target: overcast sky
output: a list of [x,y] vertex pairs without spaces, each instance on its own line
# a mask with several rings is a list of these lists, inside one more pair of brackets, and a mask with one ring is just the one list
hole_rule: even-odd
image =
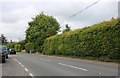
[[[58,21],[60,23],[64,21],[69,17],[79,11],[80,11],[86,7],[90,5],[96,1],[98,0],[1,0],[0,5],[0,34],[4,34],[8,39],[9,40],[17,41],[20,40],[18,39],[23,40],[25,36],[25,31],[28,26],[28,22],[34,17],[38,14],[42,12],[43,12],[46,14],[54,16]],[[69,22],[67,21],[61,24],[61,29],[64,29],[64,26],[67,22],[71,28],[71,29],[75,30],[73,29],[83,28],[83,27],[98,23],[106,20],[110,20],[113,17],[118,17],[118,1],[120,0],[101,0],[100,2],[81,13],[70,19]]]

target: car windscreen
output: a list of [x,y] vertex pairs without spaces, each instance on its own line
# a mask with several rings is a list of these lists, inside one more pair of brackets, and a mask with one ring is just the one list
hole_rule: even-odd
[[1,52],[6,52],[7,51],[7,47],[3,46],[0,46],[0,52],[3,53]]

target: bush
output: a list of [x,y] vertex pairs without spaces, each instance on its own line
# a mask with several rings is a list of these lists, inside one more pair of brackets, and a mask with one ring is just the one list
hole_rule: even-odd
[[107,58],[107,60],[110,59],[120,59],[120,53],[119,55],[120,49],[120,19],[113,19],[109,21],[105,21],[101,23],[92,25],[93,26],[86,27],[82,29],[76,29],[78,30],[71,31],[58,35],[53,36],[46,39],[44,43],[44,47],[43,52],[45,54],[54,55],[52,54],[63,55],[70,55],[84,57],[91,57],[98,58],[102,57],[104,59],[103,57]]
[[28,50],[34,51],[34,48],[33,43],[26,43],[25,48],[26,52],[30,51]]
[[11,42],[13,43],[8,43],[5,45],[9,48],[14,48],[16,43]]
[[15,44],[14,47],[15,51],[20,52],[21,52],[21,45],[19,44]]

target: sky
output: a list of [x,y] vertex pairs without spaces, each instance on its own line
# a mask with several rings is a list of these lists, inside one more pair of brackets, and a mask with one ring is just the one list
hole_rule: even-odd
[[32,20],[30,19],[33,18],[40,13],[43,12],[48,15],[55,17],[60,24],[61,28],[61,30],[64,30],[65,28],[65,24],[69,24],[69,25],[71,28],[73,30],[81,28],[88,26],[104,21],[109,20],[113,17],[117,18],[118,16],[118,4],[119,0],[101,0],[96,4],[86,10],[81,13],[78,14],[72,18],[68,20],[65,20],[74,14],[80,11],[93,3],[98,0],[1,0],[0,3],[0,34],[4,34],[7,38],[9,42],[9,40],[17,41],[25,39],[25,31],[28,27],[28,22]]

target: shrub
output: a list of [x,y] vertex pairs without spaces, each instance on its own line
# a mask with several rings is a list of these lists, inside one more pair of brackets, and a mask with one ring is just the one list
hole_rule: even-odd
[[32,42],[31,44],[30,42],[26,44],[25,47],[26,52],[30,51],[28,50],[34,51],[34,47]]
[[16,44],[15,43],[14,48],[17,52],[20,52],[21,50],[21,45],[20,44]]
[[[92,25],[92,26],[87,27],[80,29],[76,29],[78,30],[71,31],[58,35],[53,36],[46,39],[44,43],[44,47],[43,52],[45,54],[49,54],[66,55],[71,55],[83,57],[87,57],[102,58],[102,60],[105,59],[120,59],[120,53],[119,55],[120,49],[120,19],[113,19],[109,21],[105,21],[101,23]],[[104,57],[106,58],[103,58]]]

